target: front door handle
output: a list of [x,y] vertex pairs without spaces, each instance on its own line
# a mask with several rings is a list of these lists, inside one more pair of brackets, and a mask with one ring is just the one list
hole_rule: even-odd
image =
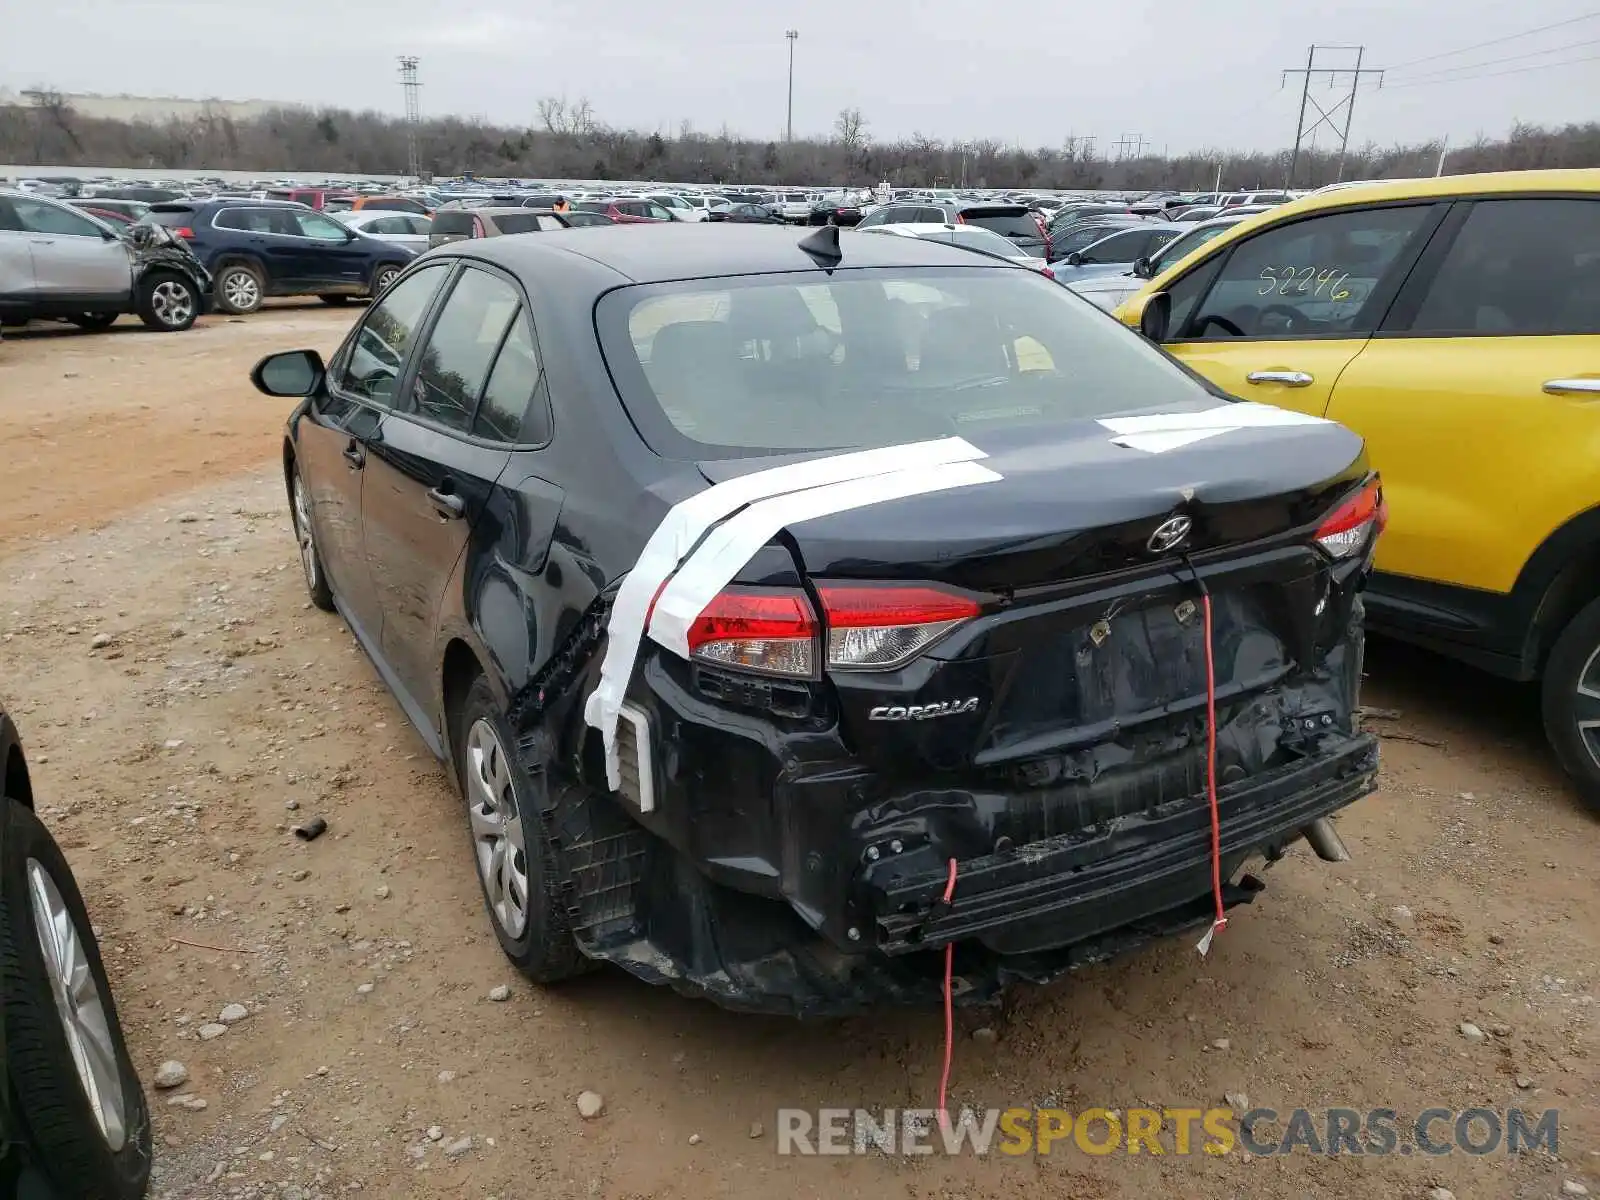
[[1545,393],[1555,395],[1600,396],[1600,377],[1590,377],[1588,378],[1576,378],[1554,379],[1545,382],[1542,389]]
[[364,467],[365,457],[364,447],[353,438],[343,450],[342,455],[352,469],[358,470]]
[[1297,388],[1310,386],[1314,381],[1314,377],[1310,374],[1302,371],[1266,370],[1250,372],[1246,377],[1247,382],[1253,384],[1277,384]]
[[464,516],[466,505],[464,498],[451,491],[441,490],[444,485],[428,490],[426,496],[442,520],[458,519]]

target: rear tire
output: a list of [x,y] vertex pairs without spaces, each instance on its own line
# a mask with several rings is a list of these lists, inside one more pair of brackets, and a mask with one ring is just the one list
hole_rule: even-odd
[[452,740],[456,770],[468,811],[473,858],[491,924],[504,953],[523,974],[537,983],[553,983],[582,974],[596,966],[579,951],[568,922],[566,875],[549,829],[548,791],[556,785],[547,766],[537,765],[532,775],[518,750],[518,742],[497,706],[487,679],[480,674],[468,690]]
[[[4,799],[3,851],[0,855],[0,997],[6,1021],[6,1070],[38,1169],[50,1179],[58,1194],[81,1200],[136,1200],[146,1194],[151,1164],[151,1129],[147,1104],[128,1053],[91,923],[69,867],[44,825],[20,802]],[[51,931],[52,960],[47,961],[40,925]]]
[[392,264],[383,264],[376,269],[373,276],[370,292],[370,298],[376,300],[394,281],[401,273],[402,267]]
[[183,332],[192,327],[199,313],[200,299],[195,283],[174,271],[155,271],[145,276],[137,286],[135,297],[135,309],[140,320],[147,328],[161,332]]
[[[1546,663],[1542,686],[1542,714],[1547,737],[1561,764],[1573,780],[1583,802],[1600,815],[1600,599],[1581,610],[1561,632]],[[1585,722],[1596,722],[1585,730]]]
[[344,294],[321,294],[317,298],[325,304],[336,307],[344,305],[349,301],[350,297]]
[[118,318],[119,314],[113,313],[85,313],[71,316],[67,319],[70,323],[87,332],[99,332],[110,328]]
[[292,470],[290,490],[291,518],[310,600],[315,607],[327,612],[336,612],[336,606],[316,542],[309,495],[296,463]]
[[261,277],[254,267],[240,262],[223,267],[217,274],[214,283],[216,301],[219,308],[230,314],[245,315],[256,311],[260,308],[264,298],[264,285]]

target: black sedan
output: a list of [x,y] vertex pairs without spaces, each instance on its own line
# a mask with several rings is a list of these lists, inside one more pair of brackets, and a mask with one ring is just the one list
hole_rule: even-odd
[[148,1106],[126,1046],[90,917],[67,860],[34,810],[34,792],[22,746],[10,718],[0,710],[0,954],[0,1048],[5,1078],[0,1094],[0,1196],[31,1200],[133,1200],[146,1194],[151,1164],[152,1139]]
[[1354,726],[1362,649],[1359,598],[1385,512],[1359,438],[1335,423],[1230,399],[1038,273],[937,243],[856,233],[675,225],[461,242],[420,259],[369,309],[326,365],[314,350],[269,355],[252,375],[268,395],[299,397],[282,445],[285,482],[311,600],[343,615],[425,743],[457,779],[484,901],[502,948],[534,980],[559,981],[598,960],[733,1007],[819,1014],[950,996],[953,960],[964,1001],[991,997],[1010,979],[1044,980],[1157,935],[1208,926],[1261,888],[1245,860],[1275,861],[1303,835],[1324,858],[1344,854],[1328,816],[1372,790],[1377,742]]
[[755,203],[742,203],[733,205],[725,210],[711,210],[708,214],[709,221],[739,224],[762,224],[783,225],[787,223],[782,216],[766,205]]

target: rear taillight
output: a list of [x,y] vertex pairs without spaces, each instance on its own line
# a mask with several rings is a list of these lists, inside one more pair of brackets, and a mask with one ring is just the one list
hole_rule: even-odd
[[726,588],[713,599],[691,625],[686,638],[692,658],[715,665],[791,677],[812,678],[817,674],[819,627],[810,602],[804,593],[794,590]]
[[816,589],[825,613],[820,623],[805,592],[789,589],[730,587],[721,591],[693,622],[686,636],[691,658],[711,665],[796,678],[817,678],[824,625],[826,629],[826,666],[831,670],[856,671],[890,670],[905,664],[981,611],[977,600],[965,594],[925,585],[826,583]]
[[979,603],[967,595],[924,585],[859,584],[829,583],[818,586],[827,628],[827,666],[834,670],[882,670],[895,668],[911,660],[958,626],[980,614]]
[[1370,539],[1381,533],[1387,522],[1387,510],[1379,480],[1374,479],[1336,508],[1319,527],[1315,536],[1319,545],[1334,558],[1343,558],[1364,547]]
[[190,227],[175,227],[172,231],[175,236],[181,239],[192,240],[195,236],[193,229]]
[[1040,273],[1047,278],[1054,280],[1056,277],[1055,273],[1052,268],[1047,265],[1046,266],[1039,268]]

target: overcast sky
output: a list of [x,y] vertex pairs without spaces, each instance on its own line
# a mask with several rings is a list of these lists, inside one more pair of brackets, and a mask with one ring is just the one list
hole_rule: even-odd
[[[1109,157],[1118,138],[1142,134],[1146,148],[1277,147],[1291,142],[1300,98],[1298,78],[1279,88],[1282,68],[1303,65],[1311,42],[1366,45],[1365,66],[1391,68],[1379,90],[1375,76],[1358,94],[1351,142],[1395,142],[1501,134],[1515,119],[1548,124],[1595,119],[1600,112],[1600,5],[1588,0],[1328,0],[1318,5],[1279,0],[1122,0],[980,3],[976,0],[812,0],[787,5],[704,0],[277,0],[244,8],[223,0],[0,0],[0,86],[18,89],[42,84],[64,91],[275,100],[400,111],[395,55],[420,55],[423,113],[477,115],[499,122],[532,123],[541,95],[587,96],[601,120],[671,133],[686,119],[701,129],[781,138],[785,119],[786,27],[795,26],[794,117],[797,134],[825,131],[843,106],[860,107],[875,138],[922,133],[948,140],[983,137],[1055,146],[1070,134],[1096,136],[1096,149]],[[1326,106],[1339,98],[1323,79],[1312,95]],[[1350,65],[1355,54],[1328,52],[1318,64]],[[1561,21],[1560,28],[1499,41]]]

